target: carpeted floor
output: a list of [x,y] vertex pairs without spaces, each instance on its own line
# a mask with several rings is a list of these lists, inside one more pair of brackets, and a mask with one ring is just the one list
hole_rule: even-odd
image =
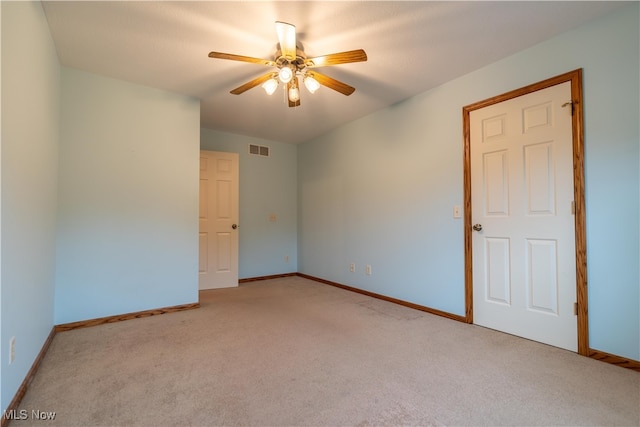
[[[289,277],[240,285],[236,288],[201,292],[200,309],[58,333],[19,408],[29,415],[25,421],[11,420],[11,427],[32,425],[89,426],[210,426],[227,425],[262,426],[573,425],[640,426],[640,374],[580,356],[574,353],[475,326],[468,325],[297,277]],[[57,413],[54,420],[42,421],[31,418],[32,410]]]

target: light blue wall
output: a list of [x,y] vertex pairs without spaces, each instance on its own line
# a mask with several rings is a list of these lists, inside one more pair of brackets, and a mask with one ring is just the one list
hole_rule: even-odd
[[55,320],[58,324],[156,308],[198,302],[197,260],[199,141],[199,100],[95,75],[74,69],[62,68],[62,105],[59,160],[59,197],[55,302]]
[[[583,26],[420,95],[356,121],[301,145],[298,150],[299,204],[299,271],[308,274],[460,315],[464,314],[463,222],[452,218],[452,206],[462,203],[462,106],[579,68],[584,68],[587,222],[590,347],[640,361],[639,193],[639,79],[639,12],[637,1],[608,16]],[[372,264],[372,276],[364,275],[364,264]],[[349,273],[349,262],[356,262],[357,272]]]
[[[201,149],[206,150],[239,153],[240,194],[239,211],[239,275],[240,279],[293,272],[297,272],[297,146],[274,141],[259,139],[215,131],[202,128],[201,133]],[[262,157],[248,154],[248,144],[255,144],[270,147],[270,157]],[[270,220],[271,214],[275,215],[276,222]],[[285,256],[289,256],[289,262],[285,261]]]
[[[462,167],[461,106],[577,68],[584,68],[585,88],[587,225],[591,347],[640,361],[640,199],[639,58],[638,3],[416,97],[376,113],[300,146],[200,129],[198,100],[69,69],[61,70],[40,3],[0,2],[2,144],[0,151],[0,333],[1,405],[6,409],[54,324],[197,301],[197,180],[199,139],[203,149],[240,152],[240,278],[298,271],[458,314],[464,314],[462,220],[452,219],[451,207],[462,202]],[[247,143],[271,146],[269,159],[246,155]],[[16,336],[16,361],[8,366],[8,343],[11,336]],[[373,265],[373,276],[364,275],[364,264]],[[348,273],[348,262],[356,262],[357,273]]]
[[[439,123],[455,122],[460,114],[440,105],[426,106],[417,99],[412,99],[343,127],[299,147],[299,270],[304,273],[396,298],[462,315],[464,311],[462,220],[452,218],[453,205],[462,205],[462,173],[460,132],[448,136],[447,126],[439,127]],[[372,265],[372,276],[365,275],[366,264]],[[349,262],[355,262],[356,273],[349,272]],[[441,101],[447,102],[446,97],[439,97]]]
[[[60,94],[60,68],[45,16],[39,3],[0,2],[1,16],[2,95],[1,168],[1,278],[1,330],[0,334],[1,362],[1,405],[3,410],[7,408],[42,347],[54,324],[54,309],[55,228],[56,220],[58,127]],[[15,362],[9,365],[9,339],[16,337]]]

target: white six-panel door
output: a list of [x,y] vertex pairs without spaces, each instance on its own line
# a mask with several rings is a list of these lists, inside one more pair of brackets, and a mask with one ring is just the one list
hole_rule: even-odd
[[239,189],[238,180],[238,154],[207,151],[200,151],[200,194],[199,249],[199,288],[203,290],[238,286],[238,193]]
[[577,319],[574,313],[576,294],[575,231],[572,208],[573,194],[572,107],[564,104],[571,100],[571,86],[567,82],[470,112],[471,154],[471,195],[473,232],[472,236],[473,300],[474,323],[573,351],[577,351]]

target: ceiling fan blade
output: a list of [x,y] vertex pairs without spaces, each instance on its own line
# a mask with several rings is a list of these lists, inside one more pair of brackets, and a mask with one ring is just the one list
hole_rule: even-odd
[[211,58],[223,59],[239,61],[260,64],[270,66],[274,66],[275,64],[273,61],[269,60],[251,57],[245,56],[226,53],[216,52],[211,51],[208,55]]
[[241,94],[246,91],[263,83],[272,78],[276,73],[271,72],[266,74],[265,74],[254,79],[230,91],[231,94],[237,95]]
[[291,61],[296,60],[296,30],[294,25],[279,21],[276,21],[276,30],[278,38],[280,45],[280,49],[284,57]]
[[337,80],[323,74],[316,72],[310,72],[306,73],[312,77],[322,85],[323,85],[347,96],[351,95],[355,90],[355,88]]
[[[298,79],[299,78],[295,77],[287,84],[287,92],[288,106],[291,107],[296,107],[300,105],[300,92],[298,83]],[[291,89],[297,89],[297,99],[293,100],[291,98]]]
[[367,61],[367,57],[366,52],[362,49],[355,50],[331,54],[310,58],[305,61],[305,65],[310,68],[315,67],[336,65],[340,64]]

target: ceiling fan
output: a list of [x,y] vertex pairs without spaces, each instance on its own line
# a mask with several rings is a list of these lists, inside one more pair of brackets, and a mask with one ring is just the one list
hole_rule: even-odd
[[322,85],[348,96],[354,92],[355,88],[312,69],[319,67],[366,61],[367,56],[364,50],[360,49],[308,58],[302,48],[296,44],[296,30],[294,25],[279,21],[275,23],[279,44],[274,59],[270,60],[213,51],[209,53],[208,57],[254,63],[276,68],[230,91],[231,94],[238,95],[261,84],[268,94],[273,94],[280,83],[286,84],[287,91],[288,107],[295,107],[300,105],[299,77],[302,77],[304,84],[312,94]]

